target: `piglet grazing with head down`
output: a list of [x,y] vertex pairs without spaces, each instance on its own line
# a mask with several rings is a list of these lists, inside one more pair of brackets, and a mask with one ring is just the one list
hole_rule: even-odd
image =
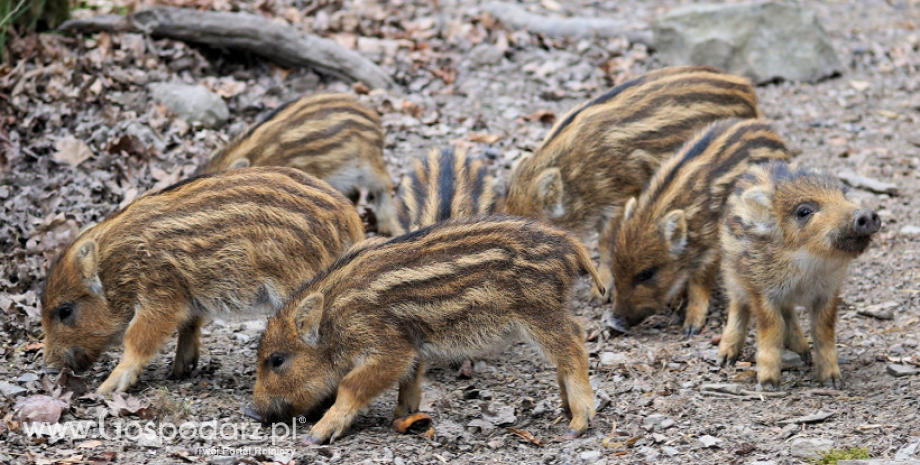
[[167,188],[144,195],[77,237],[51,265],[42,295],[42,323],[45,333],[44,358],[47,365],[81,371],[88,369],[104,351],[124,341],[124,357],[98,391],[102,394],[125,390],[135,383],[142,369],[175,331],[180,335],[172,368],[171,377],[182,377],[198,364],[200,328],[211,314],[249,314],[261,309],[272,311],[307,277],[314,275],[364,236],[362,223],[351,203],[326,183],[300,171],[288,168],[246,168],[190,178]]
[[334,396],[334,404],[312,428],[309,443],[321,443],[341,436],[364,407],[389,387],[399,384],[399,394],[394,416],[400,418],[416,412],[420,403],[422,374],[427,361],[457,360],[478,355],[518,333],[535,344],[556,368],[563,408],[572,415],[569,436],[583,434],[595,412],[588,376],[588,361],[581,324],[565,309],[577,273],[588,272],[597,284],[600,280],[584,246],[567,233],[531,220],[501,216],[452,219],[387,241],[371,241],[360,244],[296,293],[277,315],[271,318],[259,346],[253,413],[266,421],[280,421],[315,410]]
[[834,177],[810,170],[791,167],[786,163],[772,162],[766,165],[751,168],[738,182],[721,226],[722,270],[730,303],[728,320],[719,346],[719,358],[722,363],[733,363],[740,356],[746,336],[749,319],[753,314],[757,328],[757,375],[760,385],[769,389],[779,388],[781,381],[781,356],[784,345],[808,362],[813,359],[798,322],[796,306],[804,307],[811,320],[811,329],[818,381],[839,388],[843,383],[836,352],[835,326],[840,289],[847,275],[848,265],[868,248],[874,234],[880,229],[881,221],[874,211],[860,208],[846,198],[843,186]]

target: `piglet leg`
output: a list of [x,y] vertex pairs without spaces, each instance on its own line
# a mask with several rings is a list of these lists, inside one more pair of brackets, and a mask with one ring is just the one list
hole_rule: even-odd
[[388,352],[385,356],[381,355],[370,356],[348,373],[340,382],[334,404],[311,430],[311,435],[304,441],[309,444],[320,444],[341,437],[360,412],[364,408],[376,397],[390,387],[404,379],[415,363],[416,354],[408,350],[404,353]]

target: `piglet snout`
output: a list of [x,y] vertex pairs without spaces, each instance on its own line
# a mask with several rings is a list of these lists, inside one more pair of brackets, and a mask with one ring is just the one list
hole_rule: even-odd
[[862,235],[869,235],[875,233],[880,229],[881,223],[879,216],[876,212],[869,210],[859,210],[855,213],[854,228],[856,232]]

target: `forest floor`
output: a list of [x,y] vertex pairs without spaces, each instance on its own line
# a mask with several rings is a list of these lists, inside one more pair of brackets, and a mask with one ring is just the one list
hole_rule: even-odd
[[[556,440],[565,429],[553,370],[524,342],[515,342],[476,362],[472,378],[458,378],[456,367],[434,366],[425,378],[422,410],[433,416],[433,435],[399,435],[389,428],[395,390],[375,401],[346,436],[325,447],[306,446],[293,437],[276,438],[276,450],[256,451],[272,441],[247,437],[256,423],[241,414],[255,382],[253,359],[262,322],[216,321],[205,327],[204,352],[192,377],[182,381],[165,381],[175,342],[151,363],[126,398],[108,403],[92,394],[121,356],[112,351],[82,377],[54,377],[43,372],[38,298],[48,260],[84,226],[97,222],[142,192],[187,177],[212,152],[282,102],[309,93],[353,90],[352,86],[300,69],[282,69],[255,57],[127,33],[29,36],[11,42],[12,67],[0,68],[0,376],[0,463],[358,463],[750,463],[803,464],[809,451],[861,446],[880,459],[908,454],[920,438],[920,375],[897,377],[889,373],[892,364],[908,369],[920,364],[920,84],[920,3],[899,1],[837,0],[812,3],[846,69],[842,76],[816,84],[782,83],[757,87],[763,111],[798,153],[797,161],[836,173],[847,170],[899,186],[897,197],[854,189],[849,196],[882,215],[883,228],[867,252],[854,262],[842,296],[837,341],[846,388],[833,392],[817,386],[812,370],[789,358],[780,396],[754,395],[753,336],[749,336],[743,363],[725,370],[715,364],[715,343],[725,319],[724,300],[716,299],[702,335],[683,337],[678,314],[652,318],[626,337],[604,333],[599,318],[605,308],[587,303],[588,282],[580,283],[572,307],[588,328],[592,379],[600,409],[586,435],[574,440]],[[644,47],[620,39],[562,40],[510,30],[490,19],[474,0],[327,1],[275,0],[170,1],[161,3],[247,11],[278,18],[352,46],[390,72],[402,90],[364,94],[360,99],[380,111],[386,132],[386,155],[394,182],[428,149],[460,143],[488,161],[497,178],[504,180],[513,161],[536,148],[556,115],[628,78],[665,66]],[[159,440],[155,437],[29,438],[14,417],[15,401],[37,393],[63,398],[62,424],[102,418],[109,422],[216,422],[230,429],[246,427],[244,438]],[[231,120],[214,130],[191,126],[166,114],[150,97],[149,84],[170,81],[204,84],[222,96],[230,108]],[[538,13],[601,16],[646,23],[682,2],[674,0],[572,1],[525,2]],[[860,310],[880,305],[893,309],[892,320],[861,316]],[[87,1],[104,13],[113,3]]]

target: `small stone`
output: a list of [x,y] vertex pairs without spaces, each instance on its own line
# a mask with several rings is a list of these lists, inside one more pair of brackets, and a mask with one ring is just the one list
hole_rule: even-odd
[[399,458],[398,456],[394,458],[394,464],[397,465],[405,465],[405,461],[400,457]]
[[891,375],[895,377],[903,377],[915,375],[920,373],[920,369],[911,366],[900,364],[891,363],[886,366],[887,372]]
[[899,196],[899,189],[896,185],[857,174],[853,171],[845,170],[838,173],[838,177],[846,184],[854,188],[868,191],[880,194],[887,194],[893,196]]
[[22,393],[26,392],[26,389],[21,387],[4,381],[0,381],[0,394],[7,398],[11,398]]
[[28,382],[37,381],[40,379],[39,376],[34,373],[23,373],[17,380],[17,381],[22,382]]
[[778,464],[774,461],[754,461],[756,462],[751,462],[751,464],[749,465],[776,465]]
[[201,123],[204,127],[213,128],[220,125],[229,118],[229,111],[227,105],[221,97],[204,86],[198,85],[190,85],[179,83],[159,83],[151,85],[152,97],[158,102],[166,106],[167,110],[189,123]]
[[605,352],[600,353],[600,361],[602,365],[620,365],[628,363],[628,357],[625,353]]
[[799,438],[792,441],[789,449],[791,454],[796,457],[810,460],[819,458],[822,452],[832,449],[834,445],[832,440],[821,438]]
[[654,442],[657,443],[661,443],[666,441],[668,438],[664,435],[657,433],[653,433],[652,436]]
[[906,461],[911,459],[917,451],[920,446],[920,439],[916,439],[912,441],[912,442],[898,450],[895,454],[894,460]]
[[883,320],[892,320],[894,317],[894,311],[901,305],[897,302],[893,301],[887,301],[882,303],[868,306],[856,311],[860,315],[867,316]]
[[652,414],[643,419],[643,425],[648,426],[655,427],[661,425],[662,423],[667,417],[661,414]]
[[707,448],[717,447],[717,444],[722,440],[709,435],[705,435],[701,437],[700,436],[699,441]]
[[233,335],[237,341],[243,344],[244,344],[248,343],[251,339],[252,338],[248,335],[241,333],[237,333]]
[[646,461],[653,462],[660,456],[660,452],[655,449],[651,447],[640,447],[637,452],[645,457]]
[[500,63],[504,56],[504,51],[498,47],[487,43],[481,43],[470,50],[469,55],[474,62],[479,65],[494,65]]
[[790,423],[792,424],[788,424],[781,429],[779,436],[782,439],[787,439],[795,434],[800,428],[800,426],[794,423]]
[[602,457],[602,453],[598,451],[587,451],[579,453],[579,459],[586,463],[594,463],[598,461]]
[[784,350],[781,357],[783,367],[799,367],[805,365],[801,358],[799,354],[788,350]]
[[515,423],[517,420],[514,407],[498,404],[500,403],[492,402],[482,408],[482,416],[483,420],[498,426],[510,425]]
[[680,451],[676,448],[671,446],[663,446],[661,449],[662,452],[667,455],[672,457],[678,455]]
[[663,430],[667,429],[675,425],[676,423],[673,419],[667,418],[666,417],[659,425],[659,429]]
[[920,235],[920,226],[906,225],[907,226],[903,226],[900,230],[900,233],[904,235]]

